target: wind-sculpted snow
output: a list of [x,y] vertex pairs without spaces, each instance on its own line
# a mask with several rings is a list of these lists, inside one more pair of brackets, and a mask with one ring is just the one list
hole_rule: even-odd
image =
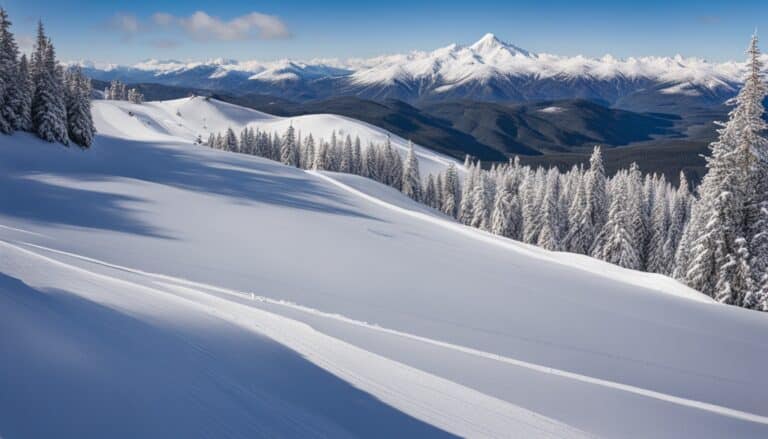
[[[768,433],[768,393],[758,384],[768,360],[768,321],[764,314],[717,304],[668,278],[626,270],[586,257],[546,251],[464,227],[377,184],[354,176],[307,172],[256,157],[213,150],[193,144],[198,110],[181,102],[137,105],[106,101],[95,105],[98,138],[89,152],[48,144],[22,133],[0,138],[0,237],[0,270],[7,278],[0,283],[0,357],[19,359],[2,365],[3,393],[34,418],[0,410],[0,436],[39,429],[103,419],[102,435],[115,436],[127,418],[134,422],[126,435],[246,436],[263,425],[268,435],[430,436],[445,432],[473,436],[498,436],[505,427],[523,437],[538,436],[522,424],[550,428],[555,436],[586,434],[611,437],[765,437]],[[231,124],[250,111],[230,107],[204,114]],[[92,383],[91,398],[72,400]],[[322,400],[304,395],[319,387]],[[452,393],[442,399],[434,395],[445,388]],[[424,382],[425,391],[413,393],[415,384]]]

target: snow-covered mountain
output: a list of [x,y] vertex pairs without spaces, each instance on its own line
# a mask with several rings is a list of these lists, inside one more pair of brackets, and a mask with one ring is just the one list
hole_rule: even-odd
[[703,102],[719,103],[734,92],[743,74],[743,64],[734,62],[711,63],[699,58],[667,57],[647,57],[620,59],[607,55],[601,58],[571,57],[531,52],[501,41],[490,33],[468,47],[455,44],[429,52],[421,51],[365,59],[296,61],[284,60],[270,62],[225,60],[218,59],[205,62],[149,61],[132,66],[96,65],[84,63],[91,77],[102,80],[119,79],[130,82],[155,82],[164,84],[227,91],[267,93],[291,99],[322,98],[341,95],[352,95],[375,100],[395,98],[411,102],[462,99],[520,102],[534,100],[581,98],[597,99],[610,103],[640,93],[646,100],[649,93],[662,99],[667,95],[700,96]]
[[465,227],[377,183],[356,176],[304,171],[256,157],[219,151],[192,144],[201,129],[221,130],[246,124],[285,123],[278,118],[210,100],[200,98],[139,105],[104,100],[93,105],[98,134],[90,151],[46,143],[24,132],[0,137],[0,359],[0,434],[4,437],[449,437],[766,437],[768,433],[768,395],[760,384],[768,358],[766,314],[723,306],[667,277],[627,270],[580,255],[550,252]]

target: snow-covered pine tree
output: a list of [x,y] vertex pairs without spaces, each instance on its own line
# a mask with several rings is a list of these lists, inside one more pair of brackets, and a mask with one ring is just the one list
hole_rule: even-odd
[[19,89],[20,99],[16,110],[19,120],[19,129],[26,131],[32,130],[32,118],[31,111],[32,105],[33,85],[31,77],[28,59],[24,53],[20,59],[17,78],[18,78],[17,84]]
[[[761,73],[762,65],[757,47],[757,38],[753,36],[748,52],[748,74],[743,87],[733,101],[735,105],[729,114],[729,119],[719,131],[719,139],[710,146],[711,154],[707,159],[707,172],[699,189],[701,196],[693,213],[696,229],[689,227],[692,245],[686,267],[677,271],[687,284],[725,303],[743,305],[745,301],[756,302],[755,281],[762,279],[757,262],[765,257],[760,243],[762,230],[757,230],[754,225],[760,221],[763,201],[768,197],[764,192],[767,186],[765,164],[768,141],[765,137],[766,124],[762,117],[764,112],[763,102],[768,92]],[[745,258],[750,258],[747,266],[742,263]],[[753,281],[747,282],[744,277],[749,277]]]
[[633,227],[632,222],[628,215],[630,202],[629,197],[631,191],[628,187],[629,176],[625,171],[615,177],[612,187],[611,201],[607,221],[595,241],[592,252],[592,256],[626,268],[639,269],[641,264],[636,246],[637,241],[633,235]]
[[339,167],[339,172],[348,173],[352,173],[353,165],[353,153],[351,136],[347,135],[345,139],[344,144],[341,151],[341,157]]
[[314,161],[313,170],[327,170],[327,158],[328,144],[320,138],[319,144],[314,156]]
[[142,104],[144,100],[144,95],[137,90],[139,89],[133,88],[132,88],[128,90],[127,95],[127,100],[132,103],[137,104]]
[[295,152],[296,148],[296,141],[295,130],[291,123],[282,137],[280,148],[280,162],[289,166],[296,166],[296,156]]
[[547,173],[544,199],[542,204],[541,221],[541,229],[538,236],[537,245],[548,250],[557,251],[561,250],[561,241],[562,225],[559,202],[560,196],[560,174],[557,168],[551,168]]
[[500,183],[497,187],[492,210],[490,231],[495,234],[513,239],[519,239],[522,232],[522,216],[519,204],[516,197],[510,189],[511,184],[509,175],[505,175]]
[[422,203],[432,208],[436,208],[437,205],[436,200],[436,194],[435,179],[433,174],[429,174],[427,177],[424,191],[422,199]]
[[757,37],[753,36],[748,50],[749,66],[748,79],[745,83],[745,89],[750,98],[745,98],[748,121],[748,127],[743,133],[745,140],[750,146],[749,172],[748,176],[749,184],[745,206],[747,248],[750,254],[749,267],[751,272],[753,289],[746,293],[741,305],[750,308],[759,308],[763,302],[768,312],[768,139],[766,133],[768,126],[765,121],[765,109],[763,105],[768,94],[768,88],[764,75],[764,66],[761,60]]
[[0,7],[0,132],[7,134],[15,130],[23,129],[23,122],[22,117],[19,113],[23,104],[22,87],[23,78],[19,76],[19,70],[18,47],[10,30],[11,23],[8,17],[6,10]]
[[401,191],[407,196],[417,201],[421,201],[422,194],[421,179],[419,171],[419,165],[412,142],[409,141],[409,147],[404,166],[401,187]]
[[643,178],[637,163],[633,162],[630,166],[626,181],[627,201],[627,218],[630,222],[631,234],[635,241],[634,247],[637,253],[641,265],[636,269],[643,269],[645,264],[645,251],[648,245],[648,221],[646,204],[647,202],[647,196],[644,190]]
[[672,262],[671,258],[672,254],[668,252],[666,245],[670,233],[678,233],[674,231],[671,232],[672,228],[670,222],[669,204],[666,180],[662,174],[653,184],[657,187],[652,192],[654,196],[650,218],[648,251],[646,259],[646,271],[655,273],[668,274]]
[[385,160],[387,167],[386,177],[387,177],[386,183],[398,190],[402,190],[403,172],[403,162],[401,156],[392,145],[389,137],[387,137],[384,150],[386,158]]
[[95,131],[94,123],[92,118],[90,97],[92,92],[90,79],[84,76],[84,75],[79,67],[75,67],[67,73],[68,79],[66,85],[66,102],[68,135],[71,140],[82,148],[88,148],[92,143],[94,137]]
[[362,175],[362,153],[361,142],[359,136],[355,137],[352,153],[352,166],[351,172],[356,175]]
[[315,143],[314,138],[311,133],[304,139],[303,152],[303,165],[305,169],[311,169],[314,167],[315,159]]
[[469,225],[484,230],[490,230],[490,217],[491,203],[488,185],[489,185],[487,173],[483,172],[479,172],[475,183],[472,188],[472,192],[468,196],[472,198],[472,210]]
[[454,218],[457,218],[457,209],[461,201],[461,191],[462,191],[457,170],[453,163],[449,163],[442,179],[442,191],[439,197],[441,200],[441,205],[440,210],[444,213]]
[[227,151],[234,152],[238,152],[238,143],[236,133],[230,126],[226,131],[223,137],[224,141],[223,149]]
[[66,110],[63,93],[64,92],[63,79],[59,75],[60,69],[57,69],[55,54],[51,41],[46,37],[42,23],[38,23],[38,31],[32,66],[34,89],[32,104],[32,115],[33,127],[38,136],[45,141],[68,143],[67,133]]

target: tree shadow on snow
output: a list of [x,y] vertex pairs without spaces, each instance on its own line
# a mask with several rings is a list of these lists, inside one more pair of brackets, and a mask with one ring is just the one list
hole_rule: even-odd
[[0,148],[0,214],[42,222],[105,229],[150,236],[170,238],[170,234],[139,219],[135,213],[147,199],[139,193],[128,196],[106,192],[96,192],[38,181],[28,178],[36,174],[62,176],[73,180],[91,182],[110,181],[117,178],[131,179],[203,193],[227,196],[240,203],[261,203],[331,214],[381,220],[354,210],[344,194],[332,190],[295,168],[283,168],[276,164],[243,155],[217,153],[204,146],[180,143],[168,146],[152,142],[130,141],[98,135],[93,147],[86,151],[45,143],[27,134],[17,133],[14,137],[28,138],[29,142],[17,142],[8,149]]
[[0,434],[15,437],[448,437],[447,433],[400,412],[312,364],[298,354],[270,340],[212,318],[174,322],[171,317],[161,319],[122,312],[62,290],[37,290],[13,277],[0,273],[0,358],[11,360],[0,363]]

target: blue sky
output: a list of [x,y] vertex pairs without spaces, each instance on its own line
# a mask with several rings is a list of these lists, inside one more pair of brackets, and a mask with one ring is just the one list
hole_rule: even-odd
[[525,2],[477,0],[411,1],[392,0],[370,4],[359,1],[232,1],[166,0],[144,1],[0,0],[14,21],[14,31],[23,44],[28,44],[38,18],[42,19],[58,50],[59,56],[63,60],[84,59],[105,62],[131,63],[150,58],[171,59],[206,59],[215,57],[268,60],[285,57],[304,59],[319,57],[362,57],[420,49],[430,50],[455,42],[468,45],[490,31],[502,39],[532,51],[571,55],[599,56],[608,53],[618,56],[671,55],[697,56],[717,61],[742,58],[749,36],[755,28],[763,29],[768,43],[768,1],[678,1],[673,3],[660,1],[627,2],[617,1],[529,1]]

